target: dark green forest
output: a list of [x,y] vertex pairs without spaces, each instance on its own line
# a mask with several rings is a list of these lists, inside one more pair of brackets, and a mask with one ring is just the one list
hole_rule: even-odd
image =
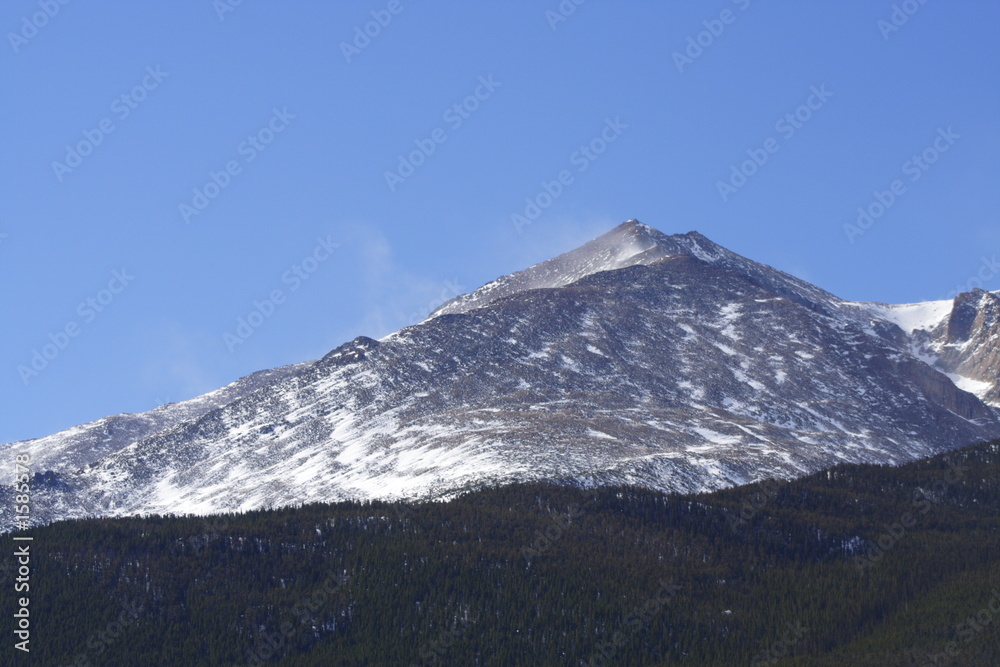
[[3,664],[69,665],[740,665],[1000,665],[1000,442],[992,442],[901,466],[844,465],[792,482],[767,482],[704,495],[674,496],[632,488],[585,489],[533,484],[474,491],[448,502],[419,504],[343,503],[208,517],[157,517],[69,521],[31,529],[31,655],[13,650],[15,547],[11,534],[3,535],[0,601],[8,625]]

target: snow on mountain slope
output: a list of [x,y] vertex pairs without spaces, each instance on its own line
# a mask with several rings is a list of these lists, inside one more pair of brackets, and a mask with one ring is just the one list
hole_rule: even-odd
[[895,324],[906,333],[910,353],[936,369],[945,373],[958,387],[975,395],[993,407],[1000,408],[1000,294],[978,290],[958,295],[955,299],[902,305],[892,305],[876,303],[845,303],[845,306],[858,308],[876,318]]
[[[498,280],[446,305],[425,321],[377,341],[361,336],[315,361],[271,377],[259,389],[240,393],[228,401],[83,459],[53,453],[49,469],[36,476],[34,497],[38,521],[89,515],[226,511],[353,498],[442,498],[484,485],[546,479],[575,484],[636,484],[668,491],[710,490],[770,477],[794,477],[840,462],[901,462],[1000,435],[998,414],[915,353],[942,340],[935,364],[973,363],[983,374],[996,359],[995,310],[989,299],[962,294],[946,318],[935,320],[937,309],[901,309],[844,302],[808,283],[725,250],[697,233],[667,236],[632,220],[572,252]],[[62,433],[46,443],[55,450],[78,448],[72,434]],[[932,332],[900,327],[937,321]],[[960,363],[945,358],[961,345]]]
[[946,372],[961,376],[961,385],[967,388],[992,406],[1000,408],[1000,295],[977,289],[970,292],[958,295],[947,318],[921,339],[921,343],[937,357],[935,366]]
[[945,320],[951,313],[953,301],[949,300],[936,301],[897,305],[871,303],[863,304],[877,317],[894,323],[909,335],[918,330],[931,331]]
[[516,273],[502,277],[469,294],[459,296],[444,304],[431,314],[432,317],[445,314],[463,313],[473,308],[482,307],[500,298],[531,289],[562,287],[594,273],[640,264],[647,264],[669,254],[661,241],[667,236],[634,220],[629,220],[611,232],[589,242],[579,248]]
[[431,317],[447,314],[464,313],[510,295],[533,289],[562,287],[599,272],[655,263],[667,257],[678,255],[691,256],[710,264],[742,271],[746,275],[754,277],[773,289],[786,290],[788,294],[811,301],[815,305],[838,300],[828,293],[799,279],[772,268],[744,258],[714,243],[697,232],[669,236],[634,219],[625,222],[603,235],[576,249],[523,270],[500,278],[468,294],[459,296],[444,304],[432,313]]
[[308,367],[308,362],[253,373],[215,391],[181,402],[166,404],[144,413],[112,415],[41,438],[10,443],[6,445],[30,455],[33,467],[39,470],[70,470],[84,467],[139,440],[170,428],[179,423],[193,419]]

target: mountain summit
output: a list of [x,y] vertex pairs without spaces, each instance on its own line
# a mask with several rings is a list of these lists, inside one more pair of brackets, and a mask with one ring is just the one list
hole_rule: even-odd
[[800,300],[814,304],[829,304],[835,297],[801,280],[772,268],[746,259],[716,244],[696,231],[669,236],[632,218],[578,248],[521,271],[500,278],[469,294],[458,296],[437,309],[431,316],[464,312],[487,305],[495,300],[532,289],[564,287],[593,274],[636,266],[648,266],[670,257],[679,256],[691,257],[712,265],[740,271],[775,289],[781,289]]
[[119,415],[43,438],[4,446],[38,454],[35,496],[39,521],[81,516],[151,513],[206,513],[346,499],[445,498],[480,486],[547,479],[573,485],[632,484],[668,491],[705,491],[767,478],[792,478],[841,462],[897,463],[1000,436],[997,378],[997,296],[979,291],[945,302],[899,306],[847,302],[790,275],[732,253],[695,232],[669,236],[632,219],[575,250],[497,280],[443,305],[423,322],[377,340],[362,337],[342,345],[319,360],[257,374],[204,397],[140,415]]
[[668,236],[634,219],[623,223],[601,236],[576,249],[521,271],[502,277],[467,295],[462,295],[441,306],[432,315],[460,313],[486,305],[494,300],[532,289],[563,287],[592,274],[637,265],[647,265],[670,255],[698,253],[702,256],[708,256],[699,241],[710,249],[719,247],[695,232],[674,236]]

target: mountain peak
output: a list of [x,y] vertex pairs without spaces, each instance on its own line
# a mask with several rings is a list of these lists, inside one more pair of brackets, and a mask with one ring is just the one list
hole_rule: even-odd
[[631,230],[642,233],[649,234],[662,234],[661,232],[643,223],[637,219],[629,219],[611,230],[613,232],[617,230]]
[[[643,238],[655,241],[660,241],[671,238],[671,237],[656,229],[636,219],[630,219],[618,225],[596,239],[614,239]],[[697,234],[697,232],[689,232],[688,234]]]
[[704,261],[714,262],[731,253],[695,231],[670,236],[636,219],[630,219],[575,249],[521,271],[500,278],[469,294],[460,296],[442,305],[431,316],[461,313],[484,306],[500,298],[531,289],[563,287],[595,273],[638,265],[648,265],[669,256],[690,255]]
[[694,230],[680,234],[668,235],[636,219],[631,219],[622,223],[603,235],[596,238],[577,249],[553,259],[558,259],[572,255],[590,255],[602,257],[610,253],[617,257],[616,265],[596,270],[609,270],[637,264],[647,264],[667,256],[688,255],[710,263],[716,263],[724,259],[732,259],[738,256]]
[[[806,282],[718,246],[697,232],[669,235],[631,219],[574,250],[495,281],[440,308],[429,320],[377,341],[359,336],[315,362],[276,371],[204,397],[149,413],[104,420],[19,445],[38,467],[36,522],[80,516],[237,511],[348,499],[442,499],[477,486],[544,480],[577,485],[629,484],[689,494],[768,477],[794,477],[841,462],[897,462],[1000,435],[1000,395],[996,380],[1000,371],[1000,299],[982,290],[960,296],[950,308],[927,304],[899,307],[845,302]],[[0,525],[12,525],[13,491],[0,487]]]

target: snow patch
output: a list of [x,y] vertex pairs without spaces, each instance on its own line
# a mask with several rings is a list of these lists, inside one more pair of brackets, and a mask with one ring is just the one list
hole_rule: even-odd
[[975,395],[981,399],[985,397],[988,391],[993,387],[992,383],[978,380],[952,373],[945,373],[959,389]]
[[936,327],[950,315],[954,302],[950,300],[941,300],[908,304],[894,305],[873,303],[859,304],[881,319],[887,320],[895,324],[909,334],[917,330],[925,330],[930,331]]
[[739,436],[723,434],[703,427],[692,427],[690,430],[710,442],[721,445],[728,445],[740,443],[743,439]]

